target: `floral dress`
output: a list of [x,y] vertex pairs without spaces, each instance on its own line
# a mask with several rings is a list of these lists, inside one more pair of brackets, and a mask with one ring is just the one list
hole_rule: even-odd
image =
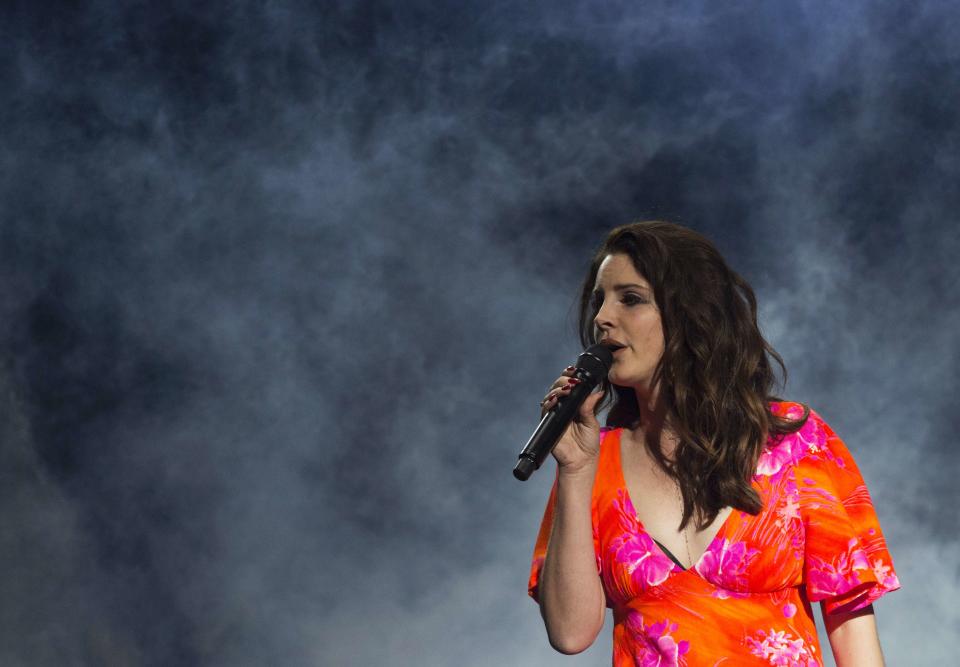
[[[765,505],[757,516],[733,509],[693,568],[683,569],[652,539],[638,519],[625,484],[620,461],[620,429],[603,428],[591,508],[597,565],[608,605],[614,612],[613,666],[771,665],[821,667],[823,663],[810,602],[823,601],[825,613],[859,610],[900,585],[865,483],[847,447],[814,411],[796,433],[772,437],[762,452],[752,483]],[[529,595],[539,602],[539,581],[551,529],[557,488],[555,480],[536,541],[528,587]],[[791,418],[803,416],[803,405],[776,401],[769,406],[774,413]]]

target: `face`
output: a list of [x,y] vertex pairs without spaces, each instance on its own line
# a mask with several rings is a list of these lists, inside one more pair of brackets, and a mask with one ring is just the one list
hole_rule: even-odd
[[638,274],[627,254],[606,255],[600,266],[594,286],[593,300],[594,308],[600,307],[594,319],[595,332],[598,341],[612,339],[626,346],[614,352],[612,365],[608,377],[613,384],[649,390],[654,371],[662,356],[664,349],[664,337],[660,314],[650,283]]

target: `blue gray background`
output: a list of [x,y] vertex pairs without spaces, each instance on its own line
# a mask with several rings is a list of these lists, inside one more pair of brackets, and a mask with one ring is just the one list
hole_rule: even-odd
[[950,2],[454,2],[177,2],[8,3],[0,13],[0,341],[2,345],[0,483],[0,662],[4,665],[609,665],[611,623],[589,651],[568,659],[549,649],[538,612],[525,590],[531,549],[552,478],[553,463],[523,484],[510,475],[516,455],[534,427],[544,389],[577,354],[572,305],[590,255],[610,227],[637,219],[668,218],[706,233],[758,292],[763,330],[791,371],[783,395],[812,405],[847,442],[868,482],[904,588],[876,603],[882,642],[890,665],[947,665],[960,649],[957,454],[958,210],[960,199],[960,7]]

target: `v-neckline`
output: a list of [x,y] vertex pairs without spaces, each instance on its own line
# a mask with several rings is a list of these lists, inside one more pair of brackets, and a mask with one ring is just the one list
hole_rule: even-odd
[[682,567],[675,561],[646,529],[638,515],[625,478],[622,462],[622,439],[623,427],[617,427],[616,432],[617,438],[615,450],[616,458],[614,467],[618,476],[617,483],[624,493],[626,498],[629,502],[638,530],[648,537],[653,544],[653,548],[673,563],[674,571],[678,568],[682,572],[693,572],[699,574],[697,569],[701,562],[710,550],[718,538],[722,537],[735,512],[735,508],[732,508],[713,536],[700,556],[687,568]]

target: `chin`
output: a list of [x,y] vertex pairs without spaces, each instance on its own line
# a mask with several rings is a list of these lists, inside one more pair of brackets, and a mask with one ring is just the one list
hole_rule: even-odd
[[646,387],[649,379],[641,377],[625,377],[619,374],[610,373],[608,376],[608,381],[612,384],[622,389],[633,389],[639,387]]

